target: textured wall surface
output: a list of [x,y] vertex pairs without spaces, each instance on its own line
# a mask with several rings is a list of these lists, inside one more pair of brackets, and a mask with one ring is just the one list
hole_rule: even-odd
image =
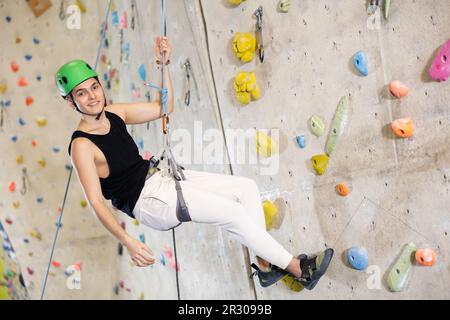
[[[439,47],[450,38],[450,6],[447,0],[393,0],[389,20],[381,18],[379,29],[368,26],[367,1],[348,0],[292,1],[288,14],[277,11],[278,0],[248,0],[236,7],[223,0],[167,1],[168,34],[173,50],[170,68],[175,98],[175,110],[171,118],[172,144],[179,162],[190,169],[245,176],[254,179],[260,187],[261,199],[275,201],[285,216],[280,227],[269,232],[293,254],[318,252],[326,247],[335,248],[335,256],[328,272],[314,291],[291,292],[281,281],[267,290],[249,278],[249,252],[224,231],[212,226],[186,223],[171,232],[155,231],[137,224],[122,213],[114,212],[130,234],[145,241],[156,254],[157,262],[151,267],[143,269],[132,265],[125,247],[121,256],[117,252],[118,243],[103,227],[89,207],[80,205],[84,197],[76,175],[72,175],[63,223],[55,255],[61,266],[51,268],[46,299],[178,299],[259,299],[389,299],[393,298],[448,299],[450,294],[446,285],[450,280],[449,244],[450,214],[449,82],[430,81],[427,71]],[[69,30],[59,15],[59,2],[37,19],[23,1],[0,1],[1,27],[0,83],[7,83],[8,90],[0,96],[3,106],[9,99],[12,105],[2,108],[4,120],[1,130],[0,217],[13,243],[31,298],[38,298],[68,177],[67,145],[79,119],[58,97],[53,82],[53,74],[60,65],[70,59],[81,58],[94,63],[107,1],[84,1],[87,12],[81,15],[81,29]],[[160,1],[138,1],[114,0],[112,10],[120,18],[126,11],[128,26],[110,20],[99,68],[108,99],[114,102],[145,101],[147,92],[152,99],[156,92],[142,85],[138,70],[143,64],[148,82],[158,82],[153,42],[162,29]],[[273,174],[262,174],[266,163],[211,163],[207,153],[201,162],[182,155],[179,150],[189,136],[200,140],[191,141],[192,152],[208,145],[207,129],[215,133],[229,146],[222,149],[227,157],[234,153],[228,130],[279,129],[278,154],[270,158],[279,166]],[[390,293],[386,284],[387,274],[406,243],[434,249],[439,257],[433,268],[414,266],[407,287],[400,293]],[[309,161],[312,156],[324,152],[329,129],[340,98],[347,95],[350,102],[350,121],[325,173],[317,176]],[[252,15],[260,4],[264,9],[264,29],[265,59],[262,64],[256,59],[244,64],[233,55],[231,42],[235,32],[254,32],[256,20]],[[161,123],[157,121],[128,127],[142,155],[158,153],[162,146]],[[240,105],[234,96],[233,81],[238,71],[255,71],[262,98],[245,106]],[[352,269],[346,264],[345,251],[354,245],[367,248],[372,274]],[[416,129],[413,138],[396,139],[389,129],[391,121],[404,117],[413,117]],[[82,261],[81,290],[68,290],[64,268]],[[370,75],[361,77],[352,65],[353,54],[361,50],[367,54]],[[398,79],[410,88],[410,95],[398,101],[389,93],[388,84]],[[325,133],[317,139],[308,128],[308,118],[318,114],[325,122]],[[190,106],[185,105],[186,77],[184,63],[188,57],[192,66]],[[351,194],[344,198],[336,194],[335,186],[342,181],[351,187]],[[167,256],[176,249],[179,266],[178,278]],[[299,133],[306,136],[306,148],[300,149],[294,139]],[[22,168],[27,168],[27,192],[22,195]],[[378,274],[381,286],[375,289],[366,282]],[[25,76],[29,84],[26,88],[16,85],[20,76]],[[48,120],[47,126],[39,127],[35,122],[40,116]],[[42,241],[29,234],[35,228],[42,233]],[[21,68],[12,73],[10,65],[14,59]],[[31,107],[24,104],[27,96],[35,98]],[[27,266],[33,266],[34,274],[26,273]],[[12,181],[16,183],[15,191],[8,190]],[[33,43],[33,37],[40,38],[40,44]],[[249,143],[254,143],[254,135],[249,135]],[[22,154],[23,164],[15,161]]]

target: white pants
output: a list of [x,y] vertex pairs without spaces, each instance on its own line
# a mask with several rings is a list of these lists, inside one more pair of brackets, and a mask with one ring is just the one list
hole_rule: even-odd
[[[283,269],[287,267],[293,256],[280,245],[266,230],[264,213],[257,184],[251,179],[244,177],[187,170],[183,170],[187,181],[180,181],[184,197],[192,222],[212,224],[224,228],[238,241],[250,249],[254,254]],[[176,226],[180,223],[176,216],[177,195],[174,180],[165,169],[157,172],[147,179],[144,187],[133,211],[134,216],[140,223],[157,230],[167,230]]]

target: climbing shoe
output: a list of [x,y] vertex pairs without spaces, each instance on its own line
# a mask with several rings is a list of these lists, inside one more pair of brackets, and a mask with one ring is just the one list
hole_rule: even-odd
[[280,280],[288,274],[290,274],[288,272],[282,269],[281,269],[274,265],[270,265],[270,271],[263,271],[254,263],[250,264],[256,271],[252,273],[252,277],[256,275],[258,276],[260,284],[263,287],[268,287],[274,284]]
[[302,271],[302,274],[300,278],[294,278],[297,280],[303,285],[305,289],[311,290],[315,287],[319,280],[325,273],[332,259],[334,251],[331,247],[316,256],[314,255],[309,257],[305,254],[298,255],[298,259],[300,260],[300,267]]

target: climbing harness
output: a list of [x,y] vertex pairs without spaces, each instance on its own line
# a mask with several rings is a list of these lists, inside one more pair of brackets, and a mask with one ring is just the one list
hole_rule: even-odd
[[263,7],[259,6],[257,10],[253,13],[257,19],[256,26],[256,34],[258,53],[261,64],[264,60],[264,45],[262,33],[263,29]]
[[[161,101],[163,109],[162,127],[164,138],[164,149],[153,159],[154,163],[158,163],[165,158],[167,161],[170,175],[174,178],[177,195],[176,216],[180,222],[177,226],[173,227],[172,230],[178,226],[183,222],[191,221],[191,219],[188,208],[184,199],[180,182],[182,180],[186,180],[183,172],[184,168],[177,163],[170,148],[170,141],[169,137],[170,123],[167,107],[167,90],[165,86],[165,68],[166,64],[165,53],[163,50],[162,55],[162,89],[151,83],[144,83],[144,85],[157,89],[161,92]],[[166,1],[162,0],[163,16],[163,34],[165,38],[167,34],[166,19]]]
[[[56,244],[57,236],[58,238],[59,231],[62,226],[62,220],[66,201],[70,184],[70,182],[73,170],[73,166],[70,167],[69,177],[66,186],[63,202],[61,209],[61,213],[56,224],[56,230],[53,241],[50,255],[47,268],[43,285],[41,293],[40,300],[43,300],[49,273],[50,272],[51,262],[53,257]],[[105,38],[108,20],[111,10],[112,0],[109,0],[108,8],[105,16],[105,20],[103,24],[102,23],[101,39],[99,43],[94,70],[98,69],[97,68],[101,50],[105,42]]]

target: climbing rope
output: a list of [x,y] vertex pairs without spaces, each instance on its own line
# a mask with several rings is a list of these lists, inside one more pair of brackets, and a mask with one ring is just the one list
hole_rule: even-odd
[[[71,166],[67,183],[60,215],[56,224],[56,230],[53,241],[52,246],[51,252],[49,260],[41,294],[40,300],[43,300],[51,264],[52,259],[53,257],[57,239],[59,231],[62,226],[62,221],[65,205],[70,184],[70,182],[73,170],[73,166]],[[102,24],[103,28],[102,29],[100,42],[98,48],[94,70],[96,70],[98,65],[99,57],[104,44],[106,32],[109,16],[111,9],[112,0],[109,0],[109,2],[106,14],[104,23]]]
[[[162,86],[160,87],[154,84],[150,83],[144,83],[144,85],[157,89],[161,92],[161,103],[163,108],[162,127],[163,134],[164,140],[164,148],[162,154],[157,158],[161,157],[161,160],[165,155],[167,158],[169,167],[171,167],[173,175],[178,175],[177,171],[175,168],[176,166],[178,170],[178,165],[174,163],[173,156],[170,149],[169,131],[170,131],[168,110],[167,109],[167,104],[168,100],[167,93],[167,89],[165,85],[165,81],[166,77],[165,70],[166,65],[165,62],[166,58],[165,55],[165,51],[162,51],[162,59],[161,63],[162,69]],[[176,275],[177,295],[179,301],[180,299],[179,279],[178,270],[178,263],[176,246],[175,231],[172,227],[172,234],[174,250],[175,266]],[[163,36],[166,37],[167,35],[167,19],[166,0],[162,0],[162,26]],[[178,176],[174,177],[179,180],[182,179]]]

